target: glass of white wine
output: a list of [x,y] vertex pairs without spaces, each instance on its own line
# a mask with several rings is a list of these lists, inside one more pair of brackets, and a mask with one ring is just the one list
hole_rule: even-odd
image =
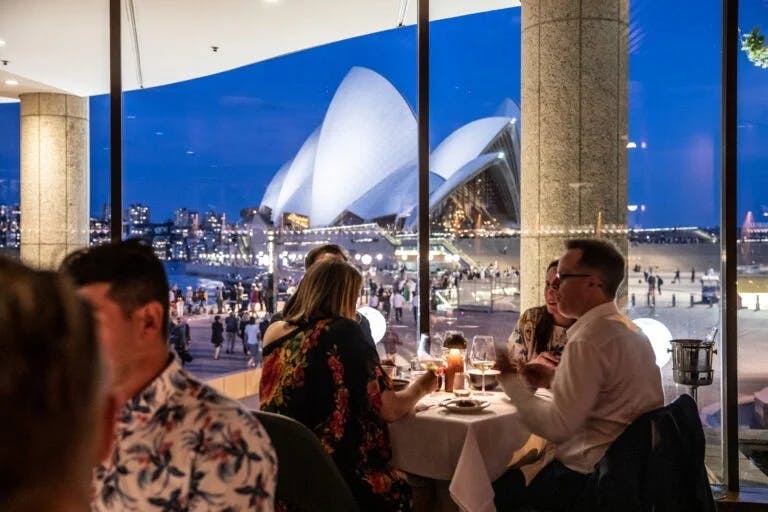
[[480,395],[487,396],[491,394],[485,391],[485,372],[495,366],[496,357],[494,340],[492,336],[484,335],[478,335],[473,337],[469,353],[469,362],[474,368],[481,371],[481,390]]
[[442,378],[443,370],[447,364],[446,360],[442,356],[442,338],[438,335],[429,336],[422,335],[417,346],[417,360],[422,370],[427,371],[432,371],[437,375],[438,379],[437,389],[439,390],[442,386]]

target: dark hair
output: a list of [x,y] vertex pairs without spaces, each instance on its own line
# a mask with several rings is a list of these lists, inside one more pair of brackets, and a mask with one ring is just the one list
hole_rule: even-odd
[[116,302],[127,315],[150,302],[156,301],[161,304],[163,312],[162,327],[164,332],[168,331],[169,306],[168,301],[169,290],[165,271],[162,263],[157,257],[150,246],[137,239],[131,239],[114,244],[109,244],[80,250],[72,253],[64,259],[60,270],[70,276],[78,286],[100,283],[110,284],[109,297]]
[[318,257],[324,254],[331,254],[336,256],[345,262],[347,262],[348,258],[346,250],[337,244],[324,244],[309,251],[306,256],[304,264],[306,270],[317,261]]
[[625,269],[625,259],[613,243],[602,239],[574,239],[565,241],[566,250],[582,250],[579,265],[599,272],[604,285],[604,291],[609,298],[614,299],[618,288],[624,279]]
[[95,415],[99,408],[99,394],[102,387],[102,365],[90,308],[77,296],[74,285],[67,277],[48,271],[36,271],[11,260],[0,257],[0,327],[3,333],[0,340],[0,408],[5,413],[0,428],[0,509],[12,508],[10,503],[35,490],[44,490],[46,485],[59,484],[90,466],[89,446],[96,434]]
[[[541,307],[541,319],[537,324],[534,331],[534,349],[536,353],[540,353],[546,351],[555,325],[555,318],[547,309],[546,304]],[[549,263],[545,272],[549,272],[553,267],[556,268],[559,262],[557,259]]]

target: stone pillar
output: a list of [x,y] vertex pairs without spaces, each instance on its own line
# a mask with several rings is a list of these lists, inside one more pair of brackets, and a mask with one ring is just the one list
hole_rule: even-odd
[[88,245],[89,239],[89,110],[88,99],[63,94],[41,93],[21,94],[21,261],[35,268],[55,269],[68,252]]
[[[571,238],[595,236],[600,213],[603,237],[613,239],[626,257],[627,162],[626,157],[627,131],[627,76],[628,0],[522,0],[522,92],[521,249],[521,310],[542,303],[545,266],[564,252],[564,240]],[[626,302],[625,286],[619,297],[620,305]]]

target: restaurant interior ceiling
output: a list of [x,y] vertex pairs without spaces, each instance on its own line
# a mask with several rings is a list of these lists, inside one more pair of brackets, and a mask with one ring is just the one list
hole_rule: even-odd
[[[122,70],[123,90],[128,91],[173,83],[209,75],[310,48],[346,39],[415,24],[418,0],[367,0],[361,3],[341,0],[122,0]],[[103,94],[109,92],[109,0],[0,0],[0,99],[15,101],[19,95],[28,92],[53,92],[84,96]],[[430,4],[430,20],[436,20],[518,6],[520,0],[433,0]]]

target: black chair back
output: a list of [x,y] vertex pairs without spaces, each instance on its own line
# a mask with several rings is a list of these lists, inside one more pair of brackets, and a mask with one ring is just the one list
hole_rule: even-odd
[[689,395],[683,395],[669,405],[644,414],[634,421],[614,442],[598,464],[591,478],[586,492],[574,510],[596,512],[620,510],[630,512],[715,512],[715,507],[704,464],[704,436],[695,401]]
[[357,512],[359,509],[349,488],[334,462],[326,452],[313,432],[297,421],[289,417],[262,411],[253,411],[269,435],[276,452],[278,460],[278,473],[276,499],[294,506],[304,511],[321,512]]

